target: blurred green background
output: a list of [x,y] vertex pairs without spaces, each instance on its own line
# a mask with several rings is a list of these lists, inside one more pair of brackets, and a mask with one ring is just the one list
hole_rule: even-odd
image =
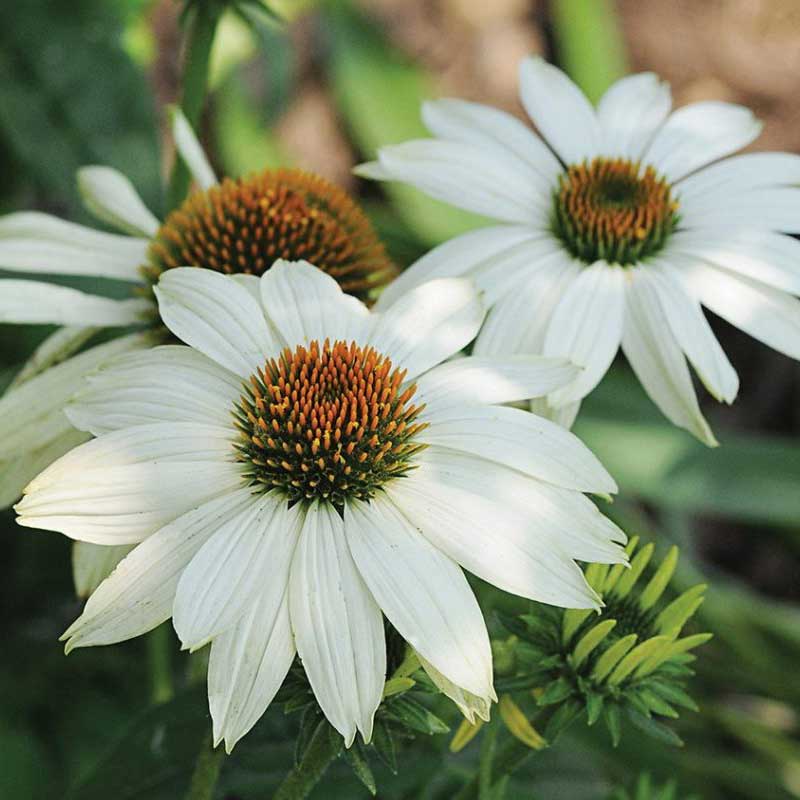
[[[224,18],[213,56],[212,93],[200,132],[220,173],[236,175],[268,165],[293,164],[316,170],[358,194],[398,262],[404,266],[436,243],[475,224],[475,219],[431,201],[403,186],[356,183],[349,170],[384,144],[420,135],[419,102],[443,94],[468,97],[516,111],[516,61],[538,51],[566,68],[594,98],[624,69],[654,69],[673,82],[677,102],[713,98],[746,102],[768,123],[755,149],[800,150],[800,13],[796,0],[622,0],[616,4],[599,0],[367,0],[316,4],[282,0],[274,9],[291,20],[281,27],[256,14],[250,28],[232,13]],[[622,493],[608,512],[630,532],[683,548],[678,588],[702,580],[712,585],[697,624],[716,636],[700,653],[692,691],[702,710],[675,723],[685,747],[646,742],[629,730],[615,752],[602,731],[576,729],[514,777],[506,797],[545,800],[603,800],[647,771],[659,782],[675,778],[682,798],[694,794],[710,800],[779,800],[800,796],[800,580],[800,367],[714,319],[713,324],[742,377],[742,393],[733,409],[704,404],[723,447],[709,451],[663,420],[621,362],[587,403],[576,429],[617,477]],[[6,512],[0,519],[3,542],[0,588],[5,621],[0,654],[0,798],[175,798],[184,791],[208,721],[202,688],[191,688],[189,664],[174,644],[172,665],[179,693],[169,704],[151,705],[153,671],[145,639],[64,656],[57,637],[80,611],[70,581],[69,542],[54,534],[23,531]],[[88,223],[74,184],[74,170],[82,164],[106,163],[128,174],[155,213],[163,211],[162,180],[171,160],[164,134],[164,106],[177,98],[181,59],[180,4],[173,0],[28,0],[0,6],[0,212],[36,208]],[[224,764],[218,798],[266,799],[292,761],[292,739],[299,723],[276,705]],[[399,775],[374,764],[380,798],[448,798],[476,761],[476,744],[452,757],[447,735],[408,742],[399,754]],[[5,385],[48,330],[0,325],[0,387]],[[369,796],[342,763],[313,797],[350,799]],[[513,608],[514,601],[487,595],[486,602]],[[459,719],[444,705],[441,712],[456,727]]]

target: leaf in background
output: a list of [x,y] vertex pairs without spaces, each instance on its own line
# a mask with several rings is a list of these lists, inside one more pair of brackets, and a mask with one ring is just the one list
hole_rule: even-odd
[[77,0],[67,3],[53,3],[46,0],[27,0],[23,3],[0,3],[0,71],[10,78],[0,83],[0,135],[23,170],[35,177],[37,186],[46,192],[47,206],[75,213],[81,208],[75,186],[75,170],[83,164],[98,163],[116,167],[128,175],[149,203],[154,206],[159,194],[158,155],[154,114],[149,87],[122,47],[122,27],[113,5],[99,0]]
[[[341,3],[323,16],[323,23],[330,42],[330,75],[338,106],[345,119],[358,146],[367,157],[372,158],[380,146],[429,135],[423,126],[420,117],[422,101],[435,95],[430,77],[419,67],[401,59],[375,28]],[[382,185],[396,212],[425,244],[434,245],[487,222],[484,218],[457,209],[429,198],[411,187],[395,182],[389,182]]]

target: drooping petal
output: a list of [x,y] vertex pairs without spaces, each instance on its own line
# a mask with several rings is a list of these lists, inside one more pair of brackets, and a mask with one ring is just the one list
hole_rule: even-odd
[[535,181],[544,201],[548,201],[552,190],[563,168],[556,157],[531,129],[511,114],[483,104],[448,98],[423,103],[422,110],[423,123],[438,138],[476,144],[489,150],[499,148],[507,155],[514,155],[522,169],[530,173],[531,179]]
[[17,212],[0,218],[0,268],[11,270],[46,274],[81,275],[110,278],[141,284],[140,266],[145,263],[149,239],[104,233],[39,212]]
[[523,597],[564,607],[595,608],[598,601],[576,564],[560,550],[544,546],[538,532],[541,522],[533,515],[496,501],[490,491],[495,484],[493,471],[486,469],[486,461],[458,455],[437,459],[430,448],[418,456],[416,469],[407,476],[386,484],[385,492],[407,518],[437,547],[466,569],[501,589]]
[[428,661],[418,654],[420,662],[427,675],[441,692],[455,703],[464,716],[471,724],[475,724],[475,716],[485,721],[489,721],[491,704],[492,700],[496,700],[496,695],[490,697],[475,695],[456,685],[440,672]]
[[191,173],[195,181],[201,189],[207,190],[217,183],[215,174],[209,163],[205,153],[192,127],[181,110],[177,107],[172,109],[172,131],[177,151]]
[[407,370],[407,379],[411,379],[443,361],[466,346],[477,334],[485,314],[484,306],[472,281],[456,278],[430,281],[413,289],[376,317],[370,343],[380,352],[392,359],[394,365]]
[[124,174],[115,169],[105,166],[87,166],[78,170],[77,177],[78,187],[88,210],[101,220],[134,236],[154,237],[161,223],[147,208],[131,182]]
[[266,359],[277,354],[279,348],[270,331],[261,308],[246,288],[222,274],[199,268],[173,268],[164,273],[155,289],[162,320],[176,336],[237,375],[247,377],[264,365]]
[[1,279],[0,284],[0,323],[16,323],[106,327],[127,326],[142,322],[145,314],[154,308],[152,302],[143,298],[117,300],[90,294],[68,287],[37,281],[9,279]]
[[291,630],[286,592],[276,600],[271,585],[261,595],[253,606],[234,627],[214,639],[212,643],[208,671],[208,689],[209,705],[213,723],[214,746],[224,739],[226,752],[230,753],[237,742],[248,732],[264,713],[280,687],[294,659],[295,648]]
[[350,341],[362,339],[369,320],[369,313],[364,305],[357,299],[344,293],[335,279],[305,261],[290,262],[279,259],[261,279],[261,298],[267,316],[282,337],[285,344],[292,350],[299,344],[308,344],[315,339],[321,346],[326,339]]
[[350,551],[361,575],[382,611],[404,639],[451,681],[482,698],[492,695],[492,661],[488,635],[481,611],[463,572],[453,561],[433,546],[384,495],[377,495],[368,503],[356,500],[345,504],[344,526]]
[[661,81],[655,73],[649,72],[628,76],[614,83],[601,98],[597,107],[597,114],[603,137],[603,154],[607,156],[623,156],[638,161],[669,113],[672,105],[671,91],[668,83]]
[[90,597],[81,616],[71,625],[61,638],[67,641],[67,652],[77,647],[111,644],[138,636],[156,627],[171,616],[175,594],[182,571],[204,543],[230,518],[252,503],[252,491],[245,488],[227,494],[191,510],[164,527],[132,551]]
[[[383,173],[393,179],[409,183],[434,198],[487,217],[512,223],[527,223],[540,218],[545,210],[540,191],[533,180],[519,168],[517,159],[498,150],[488,152],[477,144],[435,139],[418,139],[380,148],[378,155]],[[379,177],[378,173],[372,172],[369,177]]]
[[574,490],[603,494],[614,493],[617,489],[615,482],[588,448],[574,435],[552,422],[519,409],[502,406],[460,406],[441,410],[424,411],[420,419],[430,424],[419,436],[419,440],[429,444],[470,453],[511,467],[543,481]]
[[566,165],[577,163],[600,154],[603,138],[594,109],[579,88],[561,70],[538,57],[530,57],[521,61],[519,73],[521,101],[527,112],[547,142]]
[[490,263],[500,263],[520,245],[533,240],[537,234],[528,226],[516,225],[487,226],[450,239],[427,253],[406,269],[383,290],[375,306],[376,310],[382,311],[412,289],[425,282],[440,278],[459,277],[480,270],[481,266]]
[[513,355],[505,358],[482,356],[471,356],[446,362],[434,368],[418,378],[416,401],[425,404],[429,413],[437,413],[445,409],[465,405],[510,403],[543,396],[575,379],[580,369],[565,359],[525,355]]
[[63,409],[70,397],[81,388],[85,376],[100,364],[124,352],[148,347],[151,341],[147,334],[132,334],[92,348],[59,364],[52,366],[8,391],[0,400],[0,460],[20,458],[20,454],[40,449],[72,429]]
[[718,400],[730,403],[735,399],[739,386],[738,376],[719,343],[703,313],[699,302],[686,291],[680,281],[675,279],[667,261],[654,261],[639,279],[650,282],[656,292],[672,333],[709,392]]
[[627,303],[622,348],[631,366],[651,399],[673,423],[687,430],[709,446],[716,446],[716,440],[700,410],[685,357],[671,330],[655,289],[639,275],[634,274],[626,293]]
[[760,341],[794,359],[800,359],[800,300],[741,275],[736,275],[700,261],[687,262],[678,264],[680,277],[689,290],[710,310]]
[[746,107],[718,101],[705,101],[687,105],[673,112],[659,130],[643,156],[643,161],[653,166],[671,181],[676,181],[697,169],[744,147],[756,139],[761,133],[762,125]]
[[476,340],[473,350],[474,355],[504,357],[511,354],[532,353],[542,353],[545,336],[553,311],[574,280],[581,274],[583,267],[563,252],[560,257],[549,260],[511,290],[491,308]]
[[218,635],[232,628],[240,618],[257,604],[267,578],[273,592],[272,603],[277,606],[287,586],[289,568],[302,521],[296,507],[288,510],[286,498],[274,492],[254,496],[251,504],[227,520],[196,554],[183,572],[178,585],[173,612],[173,625],[185,649],[196,650]]
[[240,487],[242,482],[241,470],[233,460],[230,430],[184,423],[172,423],[137,427],[112,433],[87,443],[66,454],[32,481],[16,509],[19,514],[18,523],[24,526],[59,531],[72,538],[98,544],[129,544],[141,541],[180,515],[205,502]]
[[623,269],[599,262],[582,271],[565,292],[552,314],[544,341],[544,355],[565,357],[584,369],[574,383],[551,394],[549,398],[551,405],[558,406],[575,402],[586,396],[600,381],[612,362],[619,348],[622,333],[625,302],[624,298],[626,277]]
[[289,594],[290,618],[298,652],[316,698],[326,717],[345,739],[346,746],[351,746],[358,729],[367,743],[371,739],[374,714],[381,700],[386,671],[386,657],[383,627],[380,610],[357,570],[347,546],[342,519],[332,507],[315,503],[309,507],[291,568]]
[[64,411],[74,426],[97,435],[138,425],[166,422],[192,422],[224,426],[231,424],[231,411],[242,391],[241,379],[202,354],[184,346],[164,345],[142,353],[133,353],[117,359],[87,378],[87,386],[76,395]]
[[72,559],[73,581],[77,596],[81,598],[88,598],[111,573],[123,558],[131,552],[133,545],[113,545],[107,546],[91,544],[84,542],[74,542],[72,549]]

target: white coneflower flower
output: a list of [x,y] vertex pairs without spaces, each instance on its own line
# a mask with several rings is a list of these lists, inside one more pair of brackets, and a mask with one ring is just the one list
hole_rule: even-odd
[[[46,277],[53,275],[82,275],[123,281],[131,287],[132,299],[113,300],[35,279],[0,278],[0,322],[66,325],[47,340],[16,385],[0,399],[0,508],[12,504],[35,474],[81,441],[63,413],[64,405],[85,376],[116,351],[147,347],[155,343],[142,333],[72,356],[99,328],[140,324],[153,328],[159,324],[151,287],[165,270],[179,266],[196,266],[228,273],[263,274],[276,259],[310,259],[334,277],[346,292],[365,298],[397,272],[364,214],[345,192],[319,176],[296,169],[274,169],[219,183],[185,118],[177,111],[172,124],[179,155],[188,163],[198,189],[161,223],[146,207],[127,178],[114,169],[95,165],[78,171],[78,184],[88,209],[103,221],[124,231],[125,235],[108,234],[37,212],[23,212],[0,217],[0,268]],[[74,553],[76,583],[80,593],[89,593],[113,558],[104,550],[85,546]]]
[[262,277],[231,278],[206,270],[176,269],[165,272],[155,290],[163,322],[190,347],[171,344],[123,358],[97,375],[68,412],[75,425],[98,436],[64,456],[32,481],[17,508],[21,525],[59,531],[77,540],[108,545],[137,545],[90,598],[81,617],[66,631],[67,648],[113,643],[142,634],[171,617],[183,646],[192,650],[212,642],[208,681],[215,740],[231,746],[262,716],[298,651],[321,709],[350,744],[358,731],[368,740],[384,684],[385,650],[381,610],[468,714],[487,713],[493,695],[490,645],[480,609],[459,566],[512,593],[566,607],[593,607],[598,601],[573,559],[611,563],[624,561],[621,532],[581,493],[613,493],[616,485],[592,454],[571,433],[524,410],[496,405],[547,393],[575,378],[576,368],[564,360],[527,356],[446,360],[474,339],[485,315],[478,294],[467,279],[445,279],[418,287],[382,314],[374,313],[309,264],[278,263]]
[[800,281],[800,242],[782,234],[800,231],[800,157],[783,153],[748,154],[718,161],[757,139],[762,127],[747,108],[721,102],[698,102],[671,112],[670,88],[651,73],[630,76],[612,85],[594,110],[578,88],[558,69],[537,58],[527,58],[520,68],[520,99],[545,141],[517,119],[491,107],[453,99],[425,103],[422,117],[435,138],[381,148],[378,160],[357,169],[368,178],[404,180],[437,198],[503,222],[455,238],[420,259],[381,296],[382,308],[416,284],[440,276],[473,275],[492,307],[474,350],[479,354],[531,352],[566,356],[586,368],[571,386],[552,392],[547,401],[566,424],[571,424],[580,400],[599,383],[620,347],[651,398],[669,419],[711,445],[715,439],[700,411],[686,359],[714,398],[731,403],[738,392],[738,378],[702,313],[701,304],[764,343],[793,358],[800,358]]

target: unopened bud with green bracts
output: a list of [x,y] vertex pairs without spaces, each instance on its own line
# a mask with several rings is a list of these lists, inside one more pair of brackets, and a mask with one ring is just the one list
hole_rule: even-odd
[[620,739],[623,714],[643,731],[666,742],[680,744],[680,738],[660,720],[678,717],[680,708],[696,710],[696,705],[684,689],[685,682],[693,673],[689,666],[695,657],[689,652],[712,637],[708,633],[682,636],[683,628],[703,601],[705,585],[697,585],[669,601],[664,597],[678,561],[678,550],[674,546],[660,563],[653,562],[654,545],[639,546],[638,538],[633,538],[627,548],[631,565],[590,565],[586,570],[586,579],[603,600],[604,606],[599,613],[589,610],[562,610],[538,604],[522,617],[501,617],[504,626],[517,638],[515,673],[497,679],[498,692],[533,689],[539,708],[546,709],[549,719],[543,731],[550,742],[566,726],[585,712],[589,726],[604,718],[615,745]]

